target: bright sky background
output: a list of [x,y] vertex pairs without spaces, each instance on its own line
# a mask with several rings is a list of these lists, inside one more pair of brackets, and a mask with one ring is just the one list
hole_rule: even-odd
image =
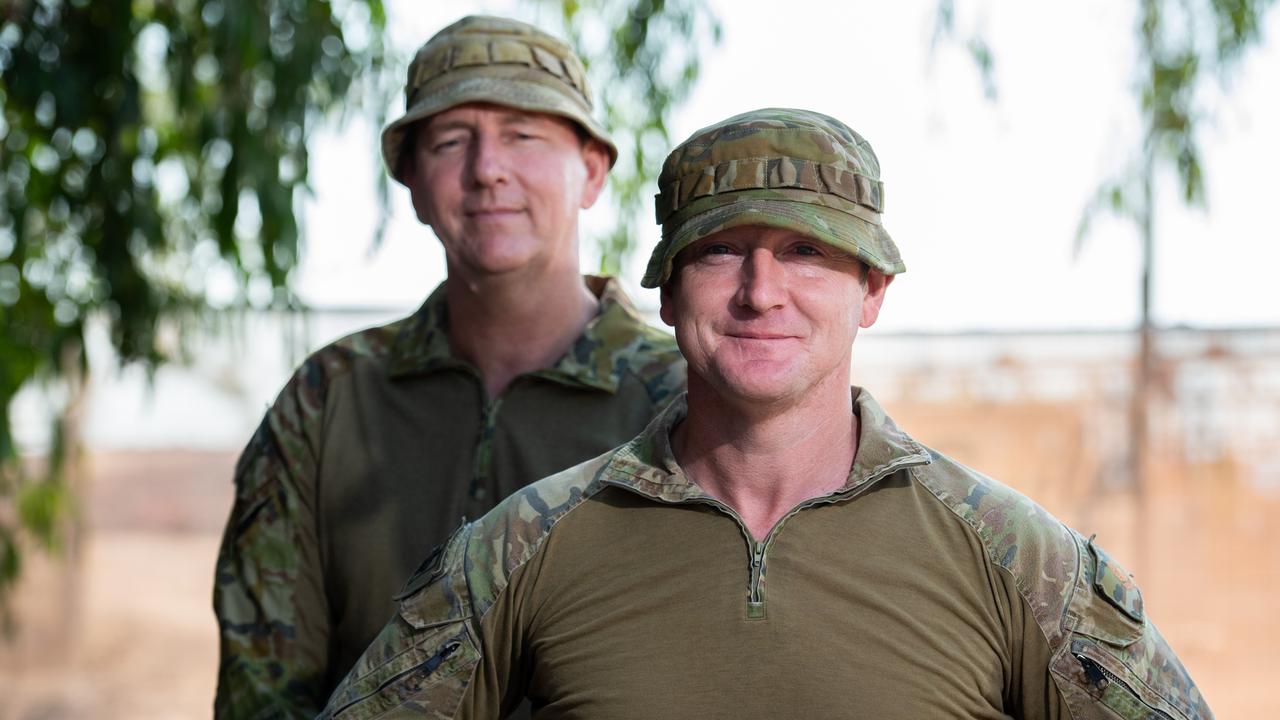
[[[705,51],[703,74],[691,100],[669,122],[675,141],[733,114],[762,106],[800,106],[839,117],[871,141],[882,162],[887,198],[886,222],[910,269],[894,283],[874,332],[925,330],[1131,328],[1137,319],[1138,244],[1133,229],[1118,222],[1104,222],[1075,261],[1071,253],[1078,215],[1098,184],[1128,158],[1137,130],[1132,101],[1132,1],[1088,0],[1066,3],[959,0],[962,8],[1000,11],[959,16],[961,28],[981,25],[996,55],[997,104],[986,102],[975,66],[961,47],[945,46],[929,61],[935,0],[907,3],[711,0],[725,33],[722,45]],[[1280,289],[1273,278],[1280,263],[1280,221],[1276,216],[1280,146],[1280,11],[1271,12],[1264,45],[1241,66],[1229,98],[1216,103],[1203,140],[1210,211],[1182,210],[1170,182],[1161,200],[1155,306],[1159,322],[1201,325],[1280,325]],[[304,349],[313,349],[355,329],[408,313],[444,277],[443,254],[435,237],[413,217],[405,189],[394,186],[390,229],[381,248],[369,252],[377,217],[375,180],[382,171],[371,127],[356,121],[343,130],[313,136],[312,181],[316,194],[303,208],[308,247],[295,285],[305,300],[321,308],[373,308],[370,314],[323,313],[302,319]],[[90,447],[240,447],[293,366],[298,343],[282,339],[279,322],[254,315],[234,338],[208,337],[195,367],[164,366],[151,383],[140,367],[100,373],[83,427]],[[406,59],[428,36],[467,13],[489,12],[527,17],[530,3],[388,0],[392,40]],[[14,406],[19,443],[33,451],[48,445],[48,406],[31,387]],[[636,285],[659,228],[646,224],[625,280],[640,305],[655,309],[657,294]],[[865,361],[892,362],[893,345],[871,344],[858,353]],[[95,368],[112,365],[107,339],[89,338]],[[608,211],[597,208],[584,219],[589,228],[610,225]],[[583,264],[595,265],[588,243]]]
[[[986,101],[974,63],[956,43],[929,50],[935,3],[793,0],[786,3],[713,0],[723,28],[723,43],[705,52],[703,74],[691,98],[669,122],[676,143],[698,128],[764,105],[815,109],[843,120],[871,142],[882,163],[887,199],[886,225],[901,249],[909,270],[891,288],[879,330],[934,330],[1036,328],[1122,328],[1137,322],[1138,241],[1132,227],[1110,219],[1098,224],[1078,258],[1072,252],[1079,214],[1098,185],[1128,159],[1138,131],[1132,100],[1133,4],[1103,0],[1009,3],[961,2],[960,27],[981,27],[996,55],[997,102]],[[1202,142],[1210,208],[1205,212],[1182,209],[1171,177],[1165,177],[1159,203],[1155,313],[1160,323],[1204,325],[1280,324],[1280,286],[1273,280],[1280,258],[1275,167],[1280,159],[1280,12],[1271,12],[1264,45],[1244,62],[1228,96],[1215,102]],[[317,306],[415,307],[443,276],[443,255],[430,231],[414,220],[405,189],[393,187],[393,220],[383,245],[371,254],[370,239],[375,222],[374,173],[381,172],[367,125],[353,123],[343,132],[316,135],[312,168],[316,195],[305,209],[309,245],[297,286],[304,299]],[[529,17],[527,3],[389,1],[392,40],[407,55],[434,32],[466,13],[489,12]],[[638,289],[637,281],[659,229],[646,225],[626,278],[639,303],[652,308],[657,293]],[[608,224],[607,211],[596,209],[584,222],[597,227]],[[589,248],[584,248],[584,264],[593,265]]]

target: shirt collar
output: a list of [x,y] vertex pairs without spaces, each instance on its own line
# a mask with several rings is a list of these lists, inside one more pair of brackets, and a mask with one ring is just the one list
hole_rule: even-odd
[[[646,323],[616,279],[585,275],[584,282],[599,301],[599,312],[587,325],[566,354],[550,367],[530,374],[556,382],[615,392],[623,375],[627,372],[637,342],[644,342]],[[389,374],[394,378],[428,373],[448,368],[471,369],[470,365],[452,354],[447,334],[448,316],[445,283],[441,283],[431,294],[419,310],[406,320],[395,338],[389,363]]]
[[447,367],[466,366],[461,361],[453,357],[449,345],[447,334],[448,315],[446,301],[445,283],[442,282],[429,296],[422,306],[412,315],[405,320],[394,339],[389,360],[389,374],[394,378],[430,372]]
[[[641,435],[620,448],[614,455],[605,471],[608,480],[651,498],[667,502],[678,502],[709,496],[685,475],[675,458],[670,439],[672,429],[687,416],[687,394],[682,394],[654,419]],[[859,443],[847,482],[840,492],[847,492],[883,478],[903,467],[930,463],[930,452],[897,427],[877,401],[864,389],[853,387],[853,410],[859,418]]]

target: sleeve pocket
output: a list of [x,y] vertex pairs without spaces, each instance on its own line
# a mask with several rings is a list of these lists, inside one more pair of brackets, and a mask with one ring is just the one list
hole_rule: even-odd
[[1151,719],[1184,718],[1188,709],[1172,701],[1178,695],[1165,686],[1169,680],[1159,666],[1167,649],[1153,626],[1147,621],[1140,592],[1129,573],[1090,539],[1077,538],[1081,546],[1081,575],[1070,603],[1070,645],[1053,662],[1053,672],[1070,687],[1061,688],[1073,715],[1078,718],[1112,717]]
[[480,655],[467,620],[461,620],[437,625],[418,632],[413,645],[347,686],[340,704],[331,716],[336,720],[359,720],[404,713],[419,717],[452,717],[461,703]]

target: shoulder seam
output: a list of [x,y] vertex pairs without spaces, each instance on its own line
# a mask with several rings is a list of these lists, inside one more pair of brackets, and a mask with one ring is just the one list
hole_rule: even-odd
[[[605,484],[600,481],[600,477],[610,465],[616,449],[609,452],[607,458],[593,476],[591,480],[584,485],[579,498],[571,505],[560,512],[544,520],[545,528],[524,553],[518,562],[508,570],[504,568],[500,575],[495,577],[495,588],[487,602],[487,606],[477,612],[478,595],[471,589],[471,573],[463,571],[467,585],[472,617],[477,626],[482,625],[492,607],[497,604],[497,600],[509,589],[511,576],[528,564],[544,547],[547,539],[562,520],[604,488]],[[468,529],[465,548],[469,551],[476,523],[471,523]],[[470,562],[469,552],[465,552],[464,564]],[[502,586],[497,588],[497,581],[500,576]],[[519,491],[514,497],[524,497]]]
[[[994,557],[995,549],[984,539],[972,520],[963,516],[936,492],[932,486],[919,477],[920,466],[909,467],[914,481],[918,483],[958,521],[962,523],[977,540],[982,548],[985,561],[1005,572],[1013,579],[1018,590],[1019,599],[1032,613],[1033,621],[1035,618],[1035,607],[1030,598],[1026,580],[1012,569]],[[1071,582],[1066,597],[1057,615],[1057,628],[1065,633],[1070,606],[1076,590],[1076,582]],[[1057,652],[1054,641],[1048,634],[1044,626],[1036,619],[1036,626],[1046,640],[1052,654]],[[1072,542],[1072,548],[1075,556],[1074,573],[1078,576],[1081,561],[1078,543]],[[1052,518],[1058,527],[1066,531],[1069,538],[1074,536],[1073,531],[1056,517],[1045,513],[1048,517]]]

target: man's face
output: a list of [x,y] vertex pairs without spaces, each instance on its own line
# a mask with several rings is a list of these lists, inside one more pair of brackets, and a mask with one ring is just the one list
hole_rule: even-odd
[[497,105],[467,104],[434,115],[415,126],[413,154],[405,160],[404,177],[419,219],[432,227],[444,246],[451,272],[460,271],[472,276],[499,274],[541,265],[566,263],[577,269],[577,224],[579,211],[593,205],[601,190],[608,167],[608,154],[596,141],[583,142],[570,121],[552,115],[525,112]]
[[676,259],[672,280],[662,288],[661,317],[674,327],[678,343],[689,364],[690,381],[703,381],[725,400],[750,403],[775,403],[798,399],[813,388],[848,385],[852,345],[858,328],[873,325],[892,277],[867,268],[865,285],[862,279],[863,265],[852,256],[802,234],[775,228],[749,226],[729,229],[704,238],[682,251]]

